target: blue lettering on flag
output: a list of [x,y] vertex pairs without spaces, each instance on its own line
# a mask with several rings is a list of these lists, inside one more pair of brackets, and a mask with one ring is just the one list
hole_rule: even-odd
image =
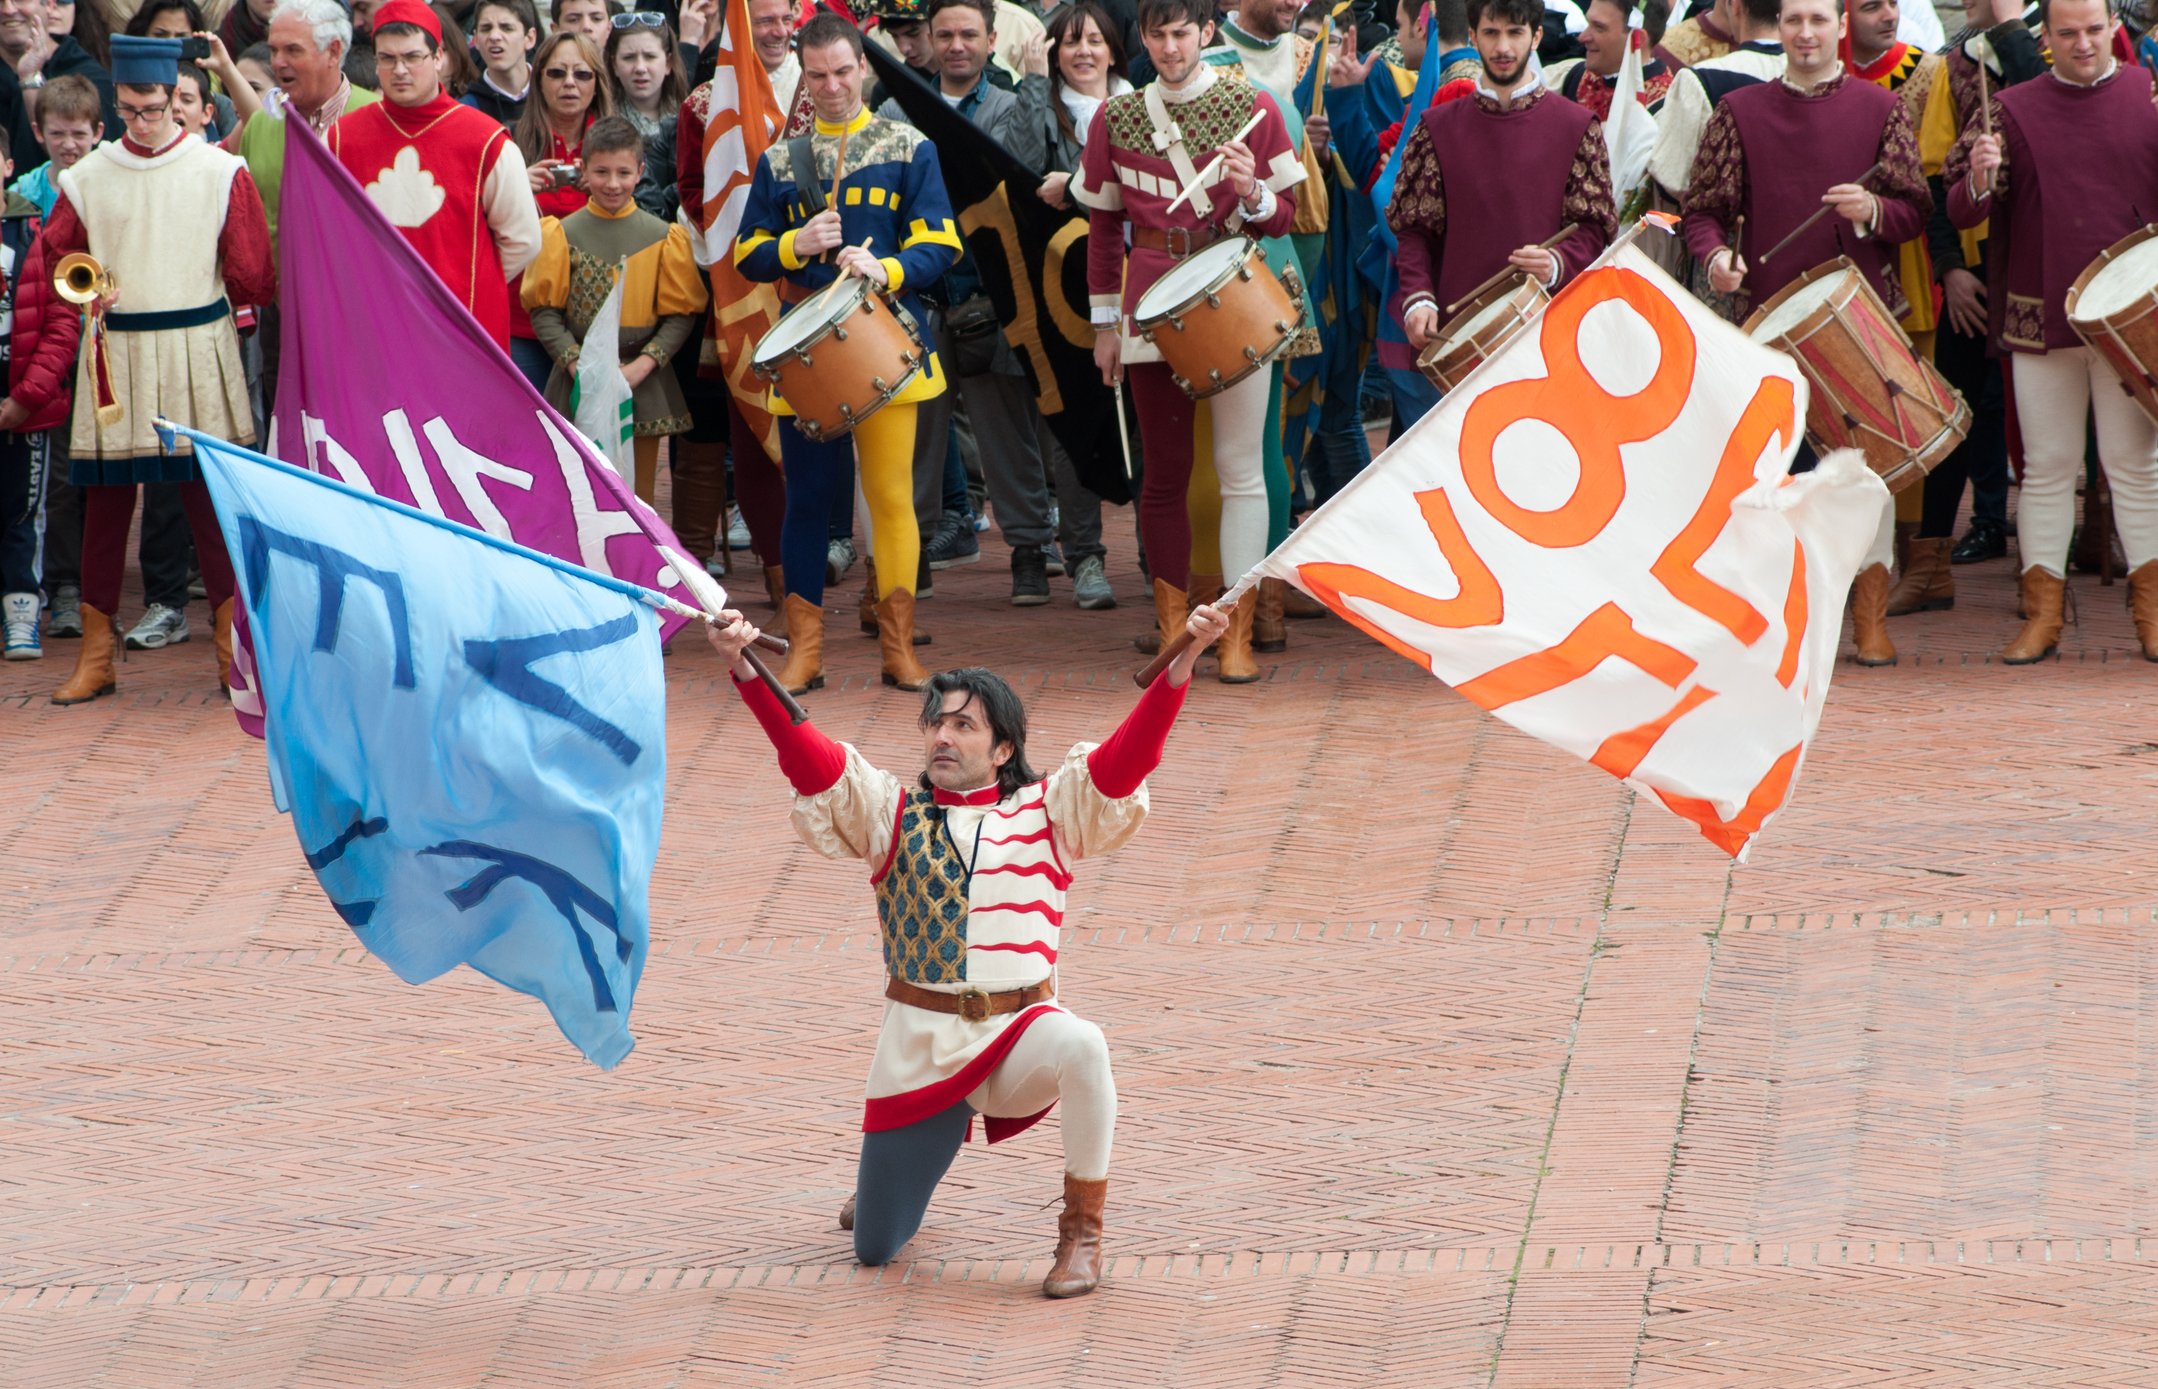
[[420,852],[430,856],[488,860],[493,864],[445,895],[463,912],[483,903],[498,885],[514,877],[530,881],[562,915],[570,928],[591,983],[595,1008],[603,1012],[617,1012],[613,996],[590,938],[580,922],[579,908],[615,936],[617,958],[625,963],[631,958],[631,942],[617,931],[616,911],[610,904],[565,871],[530,856],[492,846],[461,840],[438,844]]
[[571,724],[605,745],[626,766],[633,765],[642,751],[641,746],[616,725],[600,717],[561,686],[533,672],[530,667],[541,659],[565,652],[587,652],[628,640],[644,629],[636,613],[627,613],[615,619],[592,627],[495,640],[467,639],[463,644],[464,659],[483,679],[512,699]]
[[347,585],[353,579],[369,580],[381,592],[393,633],[394,649],[393,685],[403,689],[415,689],[410,623],[401,576],[366,564],[342,550],[270,527],[250,514],[237,517],[248,589],[257,604],[267,599],[269,560],[271,553],[284,553],[316,568],[320,587],[320,611],[314,642],[316,652],[330,652],[336,649]]

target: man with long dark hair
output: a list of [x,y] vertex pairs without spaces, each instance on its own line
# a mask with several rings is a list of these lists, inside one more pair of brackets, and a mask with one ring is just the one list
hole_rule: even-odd
[[1148,688],[1124,723],[1101,745],[1079,744],[1045,777],[1027,763],[1025,707],[1007,683],[985,668],[952,670],[930,677],[921,719],[927,765],[911,787],[805,723],[795,726],[741,655],[758,633],[735,613],[708,635],[733,669],[736,688],[773,743],[796,796],[792,819],[798,833],[817,853],[871,862],[887,974],[885,1014],[869,1076],[856,1193],[840,1213],[862,1264],[886,1264],[912,1236],[978,1112],[990,1143],[1022,1132],[1061,1100],[1065,1205],[1045,1296],[1066,1297],[1089,1293],[1100,1280],[1102,1216],[1116,1111],[1115,1090],[1102,1031],[1056,1003],[1056,961],[1071,861],[1116,849],[1138,829],[1149,807],[1144,778],[1157,766],[1200,650],[1228,630],[1228,618],[1202,605],[1187,620],[1193,641]]

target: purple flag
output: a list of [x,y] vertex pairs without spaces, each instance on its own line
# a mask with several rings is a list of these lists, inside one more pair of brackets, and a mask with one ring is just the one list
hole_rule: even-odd
[[[279,228],[281,364],[268,452],[287,462],[715,612],[725,597],[699,564],[687,558],[669,527],[530,384],[304,122],[287,121]],[[261,737],[263,709],[242,614],[235,641],[233,706],[243,728]],[[668,636],[687,619],[668,614],[661,631]]]

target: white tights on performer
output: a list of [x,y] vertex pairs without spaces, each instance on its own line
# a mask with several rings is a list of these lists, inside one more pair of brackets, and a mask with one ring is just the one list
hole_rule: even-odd
[[1210,400],[1213,459],[1221,493],[1220,548],[1224,582],[1230,585],[1260,562],[1267,552],[1268,512],[1263,443],[1273,372],[1261,369]]
[[1068,1013],[1053,1010],[1034,1021],[984,1082],[965,1101],[977,1113],[998,1118],[1024,1118],[1058,1103],[1067,1174],[1085,1180],[1100,1180],[1108,1176],[1116,1116],[1117,1100],[1106,1041],[1098,1025]]
[[2024,472],[2017,512],[2018,546],[2024,568],[2039,567],[2064,578],[2075,524],[2075,488],[2084,471],[2087,412],[2095,412],[2099,455],[2112,491],[2114,516],[2129,570],[2158,558],[2158,429],[2123,390],[2109,367],[2088,347],[2013,356],[2012,380],[2024,447]]

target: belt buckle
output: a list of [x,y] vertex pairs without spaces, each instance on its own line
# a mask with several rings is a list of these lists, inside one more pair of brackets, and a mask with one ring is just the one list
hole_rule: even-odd
[[959,1015],[965,1020],[972,1022],[985,1022],[991,1015],[991,995],[980,987],[970,985],[957,994]]
[[1173,226],[1164,229],[1165,249],[1174,259],[1180,260],[1189,257],[1193,252],[1193,228]]

